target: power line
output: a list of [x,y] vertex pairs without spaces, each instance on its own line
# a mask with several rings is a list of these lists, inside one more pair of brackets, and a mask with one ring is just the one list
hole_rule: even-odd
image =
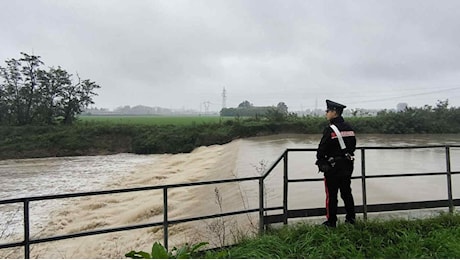
[[444,92],[457,89],[460,89],[460,87],[456,87],[454,88],[450,88],[441,90],[431,91],[427,92],[419,93],[404,95],[396,96],[385,98],[375,99],[371,100],[367,100],[355,102],[349,102],[349,104],[364,103],[374,102],[391,100],[400,98],[404,98],[418,96],[428,95],[436,93]]

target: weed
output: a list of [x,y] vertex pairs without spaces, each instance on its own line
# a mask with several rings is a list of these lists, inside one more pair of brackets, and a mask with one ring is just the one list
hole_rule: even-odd
[[207,242],[202,242],[195,244],[191,245],[187,244],[179,248],[175,247],[169,252],[160,242],[155,242],[152,247],[151,254],[143,251],[131,251],[124,256],[134,259],[187,259],[194,258],[197,253],[198,249],[208,244]]
[[[217,246],[218,246],[222,247],[226,245],[227,241],[226,242],[227,236],[227,230],[232,228],[236,226],[235,222],[231,218],[228,222],[224,217],[220,217],[213,220],[210,222],[206,222],[205,221],[207,230],[211,233],[218,242]],[[223,199],[217,186],[214,190],[215,196],[215,204],[219,206],[220,213],[224,213],[223,208]]]

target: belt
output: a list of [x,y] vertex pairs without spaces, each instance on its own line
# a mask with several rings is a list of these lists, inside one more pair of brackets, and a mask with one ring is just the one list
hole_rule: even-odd
[[347,160],[352,161],[354,160],[354,156],[346,157],[348,156],[336,156],[332,157],[329,157],[328,161],[332,161]]

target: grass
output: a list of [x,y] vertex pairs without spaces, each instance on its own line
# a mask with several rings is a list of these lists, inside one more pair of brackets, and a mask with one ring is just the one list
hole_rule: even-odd
[[297,224],[269,231],[265,235],[255,238],[246,238],[236,246],[220,251],[208,252],[205,258],[217,258],[221,257],[228,258],[310,258],[460,258],[460,214],[443,214],[439,216],[427,219],[409,220],[398,219],[386,221],[380,220],[371,220],[367,222],[358,222],[354,226],[346,224],[339,225],[336,229],[328,229],[324,227],[307,224]]
[[267,120],[261,120],[238,118],[203,117],[155,117],[83,117],[72,126],[57,125],[0,126],[0,148],[0,159],[44,157],[105,154],[121,153],[125,152],[141,154],[181,153],[189,152],[198,147],[219,144],[225,144],[235,139],[253,136],[283,133],[315,133],[321,131],[318,124],[310,124],[305,121],[272,122]]
[[79,123],[96,123],[114,125],[112,124],[131,125],[187,125],[207,123],[217,123],[228,120],[232,120],[235,118],[231,117],[207,116],[79,116]]

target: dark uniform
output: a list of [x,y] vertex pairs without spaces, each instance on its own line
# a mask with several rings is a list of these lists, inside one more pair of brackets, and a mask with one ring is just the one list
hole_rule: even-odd
[[346,213],[346,222],[354,224],[355,220],[355,216],[354,201],[351,189],[351,177],[354,166],[354,153],[356,146],[356,140],[354,132],[351,126],[345,122],[341,114],[345,106],[329,100],[326,100],[328,110],[334,110],[338,112],[338,117],[330,119],[330,124],[336,125],[342,136],[346,147],[343,151],[339,143],[339,139],[333,129],[329,126],[324,129],[322,138],[317,150],[317,159],[316,163],[320,171],[324,173],[324,177],[326,193],[326,201],[327,221],[322,224],[333,227],[336,227],[337,217],[337,208],[338,200],[337,196],[339,189],[345,205]]

